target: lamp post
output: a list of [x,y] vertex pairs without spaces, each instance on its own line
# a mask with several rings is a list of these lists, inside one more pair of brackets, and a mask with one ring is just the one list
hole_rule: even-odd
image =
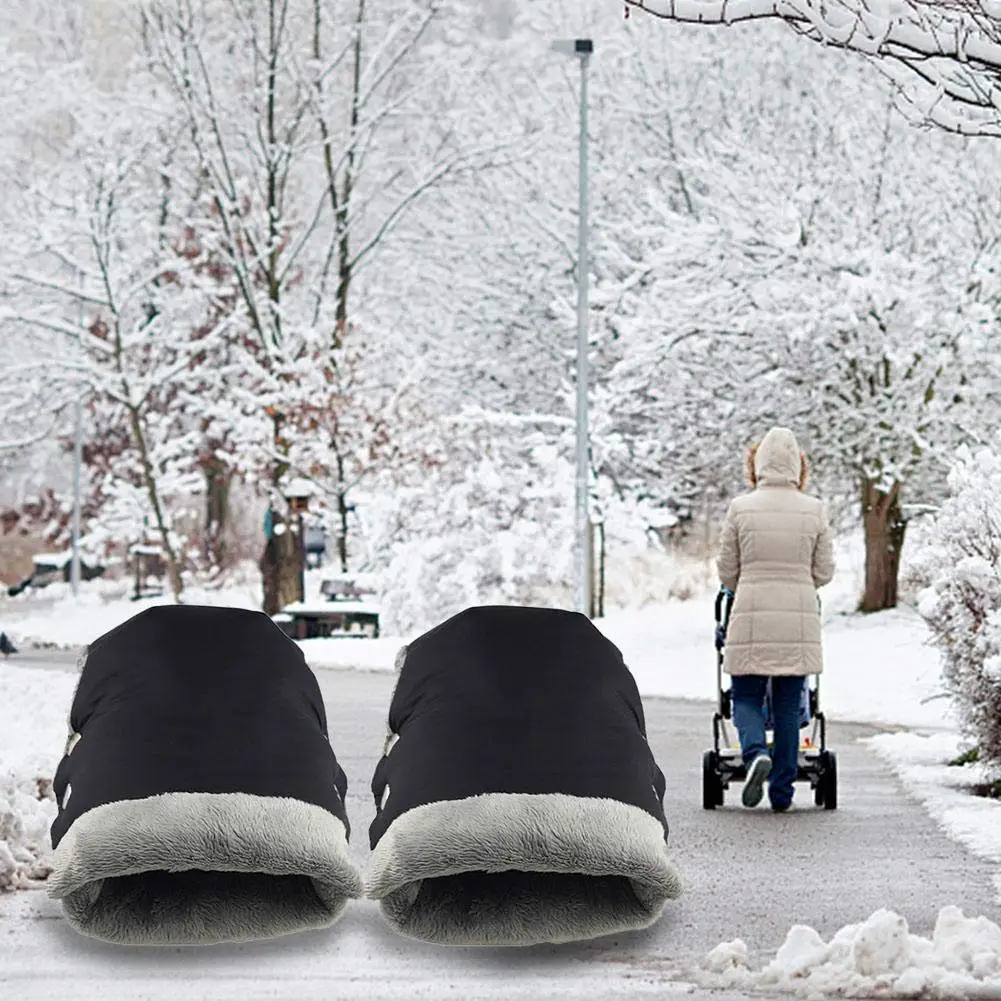
[[75,409],[75,423],[73,460],[73,503],[71,527],[71,557],[70,576],[71,590],[75,598],[78,594],[81,577],[80,550],[79,545],[81,530],[81,488],[83,401],[82,396],[78,396]]
[[587,38],[554,41],[551,46],[555,51],[578,58],[580,69],[578,260],[576,398],[576,471],[574,604],[577,611],[590,616],[592,610],[591,593],[592,589],[588,505],[588,478],[589,456],[588,429],[588,188],[588,77],[587,73],[594,40]]
[[[78,596],[81,577],[80,548],[81,520],[81,491],[83,436],[83,389],[76,398],[73,461],[73,503],[71,527],[71,557],[70,576],[71,590],[74,597]],[[84,310],[82,292],[84,276],[82,271],[77,271],[77,279],[81,294],[77,301],[77,325],[82,330],[84,326]]]

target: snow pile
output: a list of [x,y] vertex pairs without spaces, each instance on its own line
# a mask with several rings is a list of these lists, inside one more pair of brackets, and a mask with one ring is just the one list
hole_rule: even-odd
[[962,447],[949,478],[950,496],[938,515],[929,543],[916,557],[910,577],[926,585],[918,604],[941,650],[943,676],[955,699],[963,729],[976,740],[983,758],[1001,765],[1001,502],[1001,444],[975,452]]
[[721,943],[702,960],[699,973],[700,986],[717,989],[785,991],[806,998],[834,997],[937,998],[957,999],[1001,996],[1001,927],[984,917],[967,918],[957,906],[942,908],[931,939],[911,934],[905,919],[891,910],[880,909],[863,922],[844,927],[827,942],[810,926],[794,925],[773,960],[758,971],[748,966],[748,948],[742,940]]
[[0,776],[0,892],[26,888],[34,880],[44,879],[52,869],[47,862],[49,851],[49,828],[56,814],[56,807],[49,779],[20,777],[10,773]]
[[[965,750],[967,745],[957,733],[942,733],[926,736],[911,733],[880,734],[867,740],[871,747],[893,767],[908,790],[919,798],[933,819],[954,839],[978,856],[1001,865],[1001,801],[972,794],[972,788],[998,779],[998,769],[975,762],[959,766],[947,765]],[[998,896],[1001,900],[1001,872],[994,878]]]
[[48,829],[57,811],[50,785],[65,744],[68,712],[77,675],[59,671],[23,669],[7,662],[0,665],[0,892],[23,887],[48,874],[49,835]]

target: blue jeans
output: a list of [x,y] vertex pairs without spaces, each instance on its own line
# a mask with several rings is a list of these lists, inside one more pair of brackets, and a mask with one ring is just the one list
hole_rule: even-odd
[[[800,710],[804,679],[800,676],[778,676],[772,678],[772,708],[774,719],[772,758],[772,770],[769,777],[769,798],[772,806],[787,807],[792,801],[798,769]],[[733,719],[739,735],[743,761],[747,767],[760,755],[768,755],[765,725],[765,697],[768,678],[760,675],[738,675],[731,678]]]

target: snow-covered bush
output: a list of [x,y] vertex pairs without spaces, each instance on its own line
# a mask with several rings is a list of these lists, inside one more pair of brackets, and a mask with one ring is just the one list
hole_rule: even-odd
[[410,489],[396,492],[394,518],[378,529],[388,541],[379,559],[382,582],[383,627],[392,635],[406,635],[432,626],[467,607],[485,604],[517,604],[570,607],[573,575],[573,471],[553,446],[537,443],[520,450],[516,443],[500,458],[491,450],[469,455],[464,465],[456,464]]
[[427,628],[473,605],[500,604],[570,607],[572,571],[570,541],[555,548],[543,525],[525,521],[501,531],[464,532],[401,544],[385,575],[386,585],[382,598],[384,626],[394,635],[405,635]]
[[48,830],[56,811],[50,780],[22,780],[10,773],[0,775],[0,893],[22,888],[33,880],[44,879],[51,870],[47,860],[49,840]]
[[930,626],[942,654],[943,674],[965,730],[977,743],[983,761],[1001,766],[1001,439],[992,447],[973,451],[963,447],[949,478],[950,494],[931,529],[927,544],[913,562],[910,575],[924,587],[919,599],[919,610]]

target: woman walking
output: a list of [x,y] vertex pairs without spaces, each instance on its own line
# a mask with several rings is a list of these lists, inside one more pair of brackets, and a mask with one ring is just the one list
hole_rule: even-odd
[[[732,677],[733,716],[747,773],[741,800],[747,808],[759,805],[767,780],[771,807],[778,812],[790,808],[798,767],[800,706],[805,676],[822,672],[821,622],[816,590],[832,580],[835,564],[830,530],[822,501],[804,494],[808,465],[792,431],[776,426],[747,455],[747,470],[752,491],[733,500],[724,521],[717,567],[722,585],[736,592],[727,632],[724,668]],[[774,725],[772,755],[767,749],[765,725],[765,700],[769,679]]]

